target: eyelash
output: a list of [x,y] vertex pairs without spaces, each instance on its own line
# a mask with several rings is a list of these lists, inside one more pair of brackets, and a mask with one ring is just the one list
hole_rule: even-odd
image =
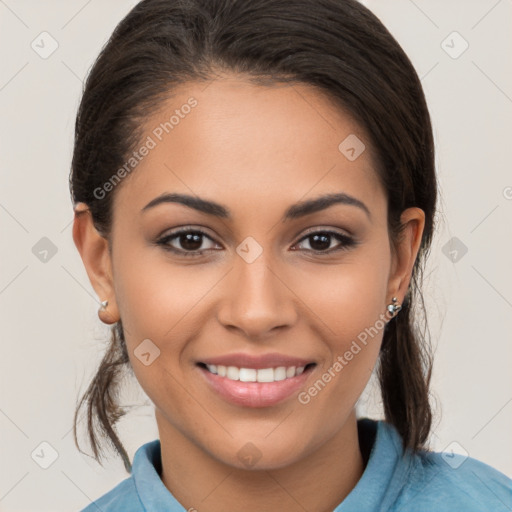
[[[177,238],[182,235],[189,234],[199,234],[207,238],[213,242],[216,242],[207,234],[199,229],[184,228],[168,234],[156,241],[157,245],[162,246],[164,250],[175,253],[181,256],[190,257],[199,256],[209,249],[196,251],[189,251],[177,249],[169,245],[169,241]],[[296,243],[298,244],[316,235],[322,234],[332,236],[342,243],[336,248],[323,251],[316,251],[312,249],[306,249],[306,252],[312,253],[316,255],[328,255],[338,251],[347,250],[352,247],[356,246],[358,242],[349,236],[338,232],[326,230],[318,230],[307,234]]]

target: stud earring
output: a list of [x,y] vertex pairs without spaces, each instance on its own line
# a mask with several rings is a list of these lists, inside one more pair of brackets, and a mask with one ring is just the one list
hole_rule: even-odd
[[107,307],[109,303],[109,300],[105,300],[100,303],[101,304],[99,309],[98,310],[98,316],[100,320],[104,323],[108,325],[112,324],[116,322],[116,320],[114,320],[113,311],[107,311]]
[[392,304],[387,305],[387,310],[390,314],[392,318],[398,314],[398,313],[402,308],[401,304],[398,301],[396,297],[392,297]]

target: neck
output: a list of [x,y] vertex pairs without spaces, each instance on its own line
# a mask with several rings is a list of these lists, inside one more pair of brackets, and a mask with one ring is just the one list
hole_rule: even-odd
[[355,411],[351,412],[342,428],[329,440],[315,449],[307,456],[287,466],[275,469],[257,470],[241,469],[225,464],[204,451],[159,417],[157,413],[161,444],[162,464],[162,481],[175,498],[188,510],[203,512],[222,512],[242,509],[246,512],[286,510],[290,512],[331,512],[349,494],[363,474],[364,466],[359,444]]

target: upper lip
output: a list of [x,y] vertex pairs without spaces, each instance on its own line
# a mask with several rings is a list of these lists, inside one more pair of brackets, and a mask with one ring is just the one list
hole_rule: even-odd
[[271,353],[260,355],[255,355],[239,353],[230,354],[209,358],[199,361],[207,365],[213,365],[232,366],[240,368],[244,368],[261,369],[279,367],[302,367],[314,362],[314,361],[299,358],[277,353]]

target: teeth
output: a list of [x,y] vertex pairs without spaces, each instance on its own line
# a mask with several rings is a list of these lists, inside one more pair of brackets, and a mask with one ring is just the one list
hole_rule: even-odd
[[273,382],[274,380],[274,371],[271,367],[266,369],[258,369],[257,374],[257,381],[260,382]]
[[239,371],[239,380],[243,382],[256,382],[257,380],[257,371],[258,370],[254,369],[241,368]]
[[274,380],[276,381],[280,381],[286,379],[286,368],[284,367],[279,367],[274,369]]
[[226,377],[231,380],[239,380],[239,370],[238,368],[233,366],[228,366],[230,367],[227,367]]
[[246,382],[262,382],[260,383],[280,381],[300,375],[304,372],[305,366],[297,367],[293,366],[289,367],[281,367],[260,369],[240,368],[232,366],[214,365],[206,365],[208,369],[211,373],[219,375],[221,377],[225,377],[231,380]]

